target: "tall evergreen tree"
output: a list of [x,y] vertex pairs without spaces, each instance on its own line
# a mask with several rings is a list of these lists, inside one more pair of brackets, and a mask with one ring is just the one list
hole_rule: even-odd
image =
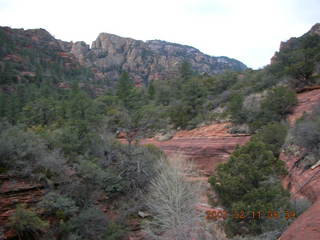
[[120,77],[117,86],[116,91],[116,95],[120,98],[118,99],[122,100],[124,105],[127,106],[129,102],[131,93],[134,88],[134,83],[132,79],[130,78],[128,73],[127,72],[123,72]]
[[193,73],[191,64],[187,61],[183,61],[180,68],[180,75],[183,80],[186,80],[190,78],[191,77]]

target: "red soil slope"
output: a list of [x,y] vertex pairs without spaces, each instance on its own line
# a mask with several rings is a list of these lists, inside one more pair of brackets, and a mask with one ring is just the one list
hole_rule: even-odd
[[294,124],[299,118],[303,116],[304,113],[308,113],[312,111],[313,107],[318,103],[320,102],[320,89],[316,89],[314,90],[308,91],[298,94],[298,104],[295,108],[293,112],[288,118],[290,124]]
[[[279,157],[286,162],[289,174],[283,181],[284,186],[288,188],[292,192],[295,197],[305,197],[312,201],[313,205],[299,217],[295,221],[280,238],[282,240],[298,240],[302,239],[311,240],[315,240],[320,239],[320,171],[320,167],[305,170],[297,167],[296,163],[300,160],[301,156],[296,156],[284,153]],[[294,110],[293,113],[289,118],[290,123],[293,125],[297,119],[298,119],[306,112],[310,112],[315,105],[320,102],[320,89],[316,89],[316,90],[305,92],[298,95],[299,104]]]

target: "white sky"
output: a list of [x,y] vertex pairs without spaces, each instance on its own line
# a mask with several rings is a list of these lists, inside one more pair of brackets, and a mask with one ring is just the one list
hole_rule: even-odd
[[291,37],[297,37],[308,31],[316,22],[320,22],[320,0],[157,0],[92,0],[88,1],[80,0],[0,0],[0,25],[16,28],[44,28],[57,38],[66,41],[84,41],[90,44],[102,32],[106,32],[141,40],[159,39],[192,46],[207,54],[215,56],[227,56],[240,60],[248,66],[255,69],[267,65],[274,53],[279,47],[281,41],[287,40]]

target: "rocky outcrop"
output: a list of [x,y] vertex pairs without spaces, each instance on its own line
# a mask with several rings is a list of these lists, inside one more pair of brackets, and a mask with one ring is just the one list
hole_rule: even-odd
[[0,175],[0,226],[4,228],[0,230],[0,239],[1,237],[1,230],[4,230],[4,236],[9,239],[11,237],[16,235],[12,232],[11,232],[9,228],[5,228],[8,223],[8,218],[14,213],[15,209],[18,204],[26,204],[27,206],[31,206],[38,202],[44,194],[44,190],[42,185],[29,182],[25,181],[22,179],[15,178],[12,176],[4,175]]
[[[245,65],[237,60],[225,57],[215,57],[209,56],[192,47],[158,40],[143,41],[120,37],[112,34],[105,33],[101,33],[93,43],[91,47],[84,42],[67,42],[55,39],[51,34],[44,29],[33,29],[29,30],[19,29],[12,29],[8,27],[0,27],[2,38],[15,45],[15,51],[24,48],[28,50],[32,49],[35,53],[39,52],[48,58],[43,61],[58,64],[65,61],[65,68],[71,65],[75,68],[78,62],[84,67],[88,67],[94,74],[96,80],[100,80],[104,79],[115,80],[118,78],[121,71],[127,71],[132,78],[138,83],[147,83],[148,81],[169,78],[177,75],[180,66],[183,61],[189,62],[192,66],[193,70],[201,73],[216,74],[228,70],[241,70],[246,69]],[[5,43],[0,48],[0,65],[1,63],[1,53],[7,51]],[[58,59],[55,55],[59,55],[62,59]],[[30,68],[24,70],[30,72]]]
[[[311,35],[316,35],[320,36],[320,23],[317,23],[306,33],[300,37],[293,37],[286,41],[285,42],[281,42],[280,45],[279,52],[284,51],[292,50],[295,49],[300,48],[299,39],[305,36]],[[278,52],[276,52],[274,56],[271,59],[271,64],[273,64],[277,62],[277,56]]]
[[212,57],[204,54],[192,47],[158,40],[153,40],[145,42],[129,38],[125,38],[106,33],[101,33],[93,43],[91,49],[82,42],[73,43],[71,51],[80,62],[85,65],[98,70],[100,76],[110,79],[114,79],[118,77],[120,71],[127,71],[136,82],[142,82],[147,83],[148,81],[166,78],[176,75],[182,62],[185,61],[189,62],[194,70],[200,73],[216,74],[228,70],[242,70],[246,68],[244,64],[236,60],[225,57]]
[[[287,49],[291,49],[295,48],[295,47],[297,43],[297,39],[299,38],[294,37],[292,38],[289,39],[289,40],[285,42],[281,42],[280,47],[280,51],[282,51]],[[320,23],[317,23],[306,33],[302,36],[311,35],[319,35],[320,37]]]
[[282,153],[280,157],[284,161],[286,162],[289,172],[289,174],[283,181],[284,186],[292,193],[293,197],[298,198],[306,198],[313,202],[313,204],[310,208],[297,218],[281,236],[280,240],[289,240],[312,239],[320,239],[320,195],[320,168],[318,167],[311,169],[311,168],[307,170],[297,167],[297,164],[301,158],[301,156],[295,156],[288,154],[284,154]]
[[86,63],[86,59],[85,57],[86,55],[89,51],[89,45],[88,45],[84,42],[75,42],[77,43],[73,43],[70,51],[77,59],[79,62],[79,63],[84,65]]
[[161,149],[169,155],[180,155],[192,160],[203,175],[209,176],[214,170],[219,163],[226,161],[237,145],[241,145],[250,140],[250,136],[243,134],[231,134],[227,132],[231,124],[227,123],[217,123],[211,125],[202,127],[188,131],[180,131],[175,134],[172,139],[165,141],[159,141],[155,139],[147,139],[140,142],[143,144],[153,144]]

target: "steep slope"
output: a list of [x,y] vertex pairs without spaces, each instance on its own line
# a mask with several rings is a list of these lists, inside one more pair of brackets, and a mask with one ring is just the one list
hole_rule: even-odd
[[320,216],[320,201],[317,201],[305,212],[294,222],[293,222],[285,232],[279,239],[280,240],[295,240],[308,239],[313,240],[320,239],[320,232],[319,228]]
[[[319,167],[315,166],[306,170],[300,167],[298,163],[302,159],[303,152],[296,154],[285,153],[283,152],[280,157],[286,163],[289,174],[284,180],[283,183],[286,188],[290,190],[293,195],[298,198],[303,197],[308,198],[314,204],[294,222],[280,238],[282,240],[316,239],[320,239],[320,223],[319,219],[320,213],[320,171]],[[319,104],[320,100],[320,88],[309,92],[302,93],[298,95],[299,102],[289,119],[291,124],[294,124],[296,120],[306,112],[310,112],[315,104]]]
[[281,43],[279,52],[275,54],[271,61],[272,63],[269,69],[278,76],[283,76],[292,77],[289,81],[291,85],[299,89],[299,88],[307,86],[311,86],[315,84],[319,84],[320,64],[320,24],[318,23],[313,26],[309,31],[300,37],[292,38],[285,42]]
[[71,45],[72,44],[55,39],[50,33],[43,29],[26,30],[20,29],[13,29],[6,27],[0,27],[0,84],[33,83],[48,81],[56,83],[61,82],[67,79],[78,77],[79,82],[82,79],[86,79],[85,69],[83,68],[69,51],[71,50]]

